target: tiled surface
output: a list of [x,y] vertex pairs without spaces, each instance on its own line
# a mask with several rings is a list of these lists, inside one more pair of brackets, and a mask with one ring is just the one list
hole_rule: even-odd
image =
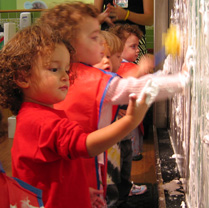
[[153,40],[154,42],[154,33],[153,26],[146,26],[146,41],[147,49],[153,49],[154,47]]
[[[3,28],[4,24],[5,23],[12,22],[16,24],[17,31],[19,30],[20,18],[20,16],[21,12],[11,12],[7,13],[0,13],[0,26],[1,24]],[[31,20],[33,24],[40,15],[40,12],[31,12]]]

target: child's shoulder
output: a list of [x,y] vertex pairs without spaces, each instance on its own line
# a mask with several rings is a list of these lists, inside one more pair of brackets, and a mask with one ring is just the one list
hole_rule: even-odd
[[135,73],[136,75],[139,69],[139,66],[138,65],[131,62],[122,62],[120,66],[120,68],[119,68],[117,73],[121,76],[125,78],[125,77],[129,77],[130,76],[135,77]]
[[17,119],[22,119],[34,122],[36,121],[39,122],[44,121],[47,119],[53,118],[54,119],[61,118],[65,118],[67,117],[64,111],[60,110],[56,110],[52,108],[38,104],[30,102],[24,102],[22,105],[20,110],[17,116],[19,118]]
[[98,81],[100,82],[101,79],[105,81],[107,79],[108,81],[110,77],[112,77],[116,76],[116,74],[111,72],[108,72],[104,70],[94,67],[93,66],[82,63],[73,63],[73,72],[74,70],[76,74],[76,78],[75,83],[79,81],[80,80],[82,80],[82,83],[88,82],[90,80],[94,80],[94,84],[95,83]]

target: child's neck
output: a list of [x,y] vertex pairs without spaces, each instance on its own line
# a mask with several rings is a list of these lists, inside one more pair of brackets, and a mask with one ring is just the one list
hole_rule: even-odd
[[53,104],[49,104],[43,103],[28,97],[25,97],[24,100],[24,102],[29,102],[34,103],[48,107],[53,108]]

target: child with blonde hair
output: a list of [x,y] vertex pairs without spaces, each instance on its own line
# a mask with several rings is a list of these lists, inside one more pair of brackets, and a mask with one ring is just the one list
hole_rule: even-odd
[[[132,92],[139,96],[144,87],[153,87],[152,83],[159,83],[155,94],[149,96],[148,102],[150,105],[153,101],[166,99],[175,93],[182,92],[184,85],[181,81],[180,77],[184,75],[179,74],[162,77],[153,76],[151,75],[142,77],[144,79],[138,79],[131,77],[125,79],[120,77],[115,74],[110,73],[92,66],[100,62],[104,54],[103,46],[100,40],[100,23],[98,19],[99,13],[97,9],[93,5],[80,2],[75,2],[71,3],[63,3],[44,11],[40,18],[39,22],[43,24],[47,24],[55,31],[59,32],[62,37],[65,41],[70,42],[75,50],[75,53],[72,58],[72,69],[77,72],[74,84],[70,87],[65,100],[56,105],[55,108],[64,110],[70,119],[78,121],[88,133],[106,126],[112,122],[112,110],[114,105],[128,104],[129,96]],[[91,160],[87,159],[85,163],[87,167],[89,186],[99,189],[103,188],[105,193],[106,183],[106,154],[104,154]]]
[[[122,141],[108,149],[107,159],[108,157],[107,178],[107,191],[106,195],[108,208],[113,206],[120,207],[121,205],[128,206],[128,196],[130,192],[132,195],[143,194],[147,189],[145,185],[138,186],[134,184],[134,186],[130,180],[132,161],[132,155],[131,138],[133,137],[133,133],[128,134]],[[101,62],[93,66],[104,70],[109,71],[116,73],[120,67],[122,60],[121,56],[124,50],[124,45],[125,41],[121,41],[121,39],[113,33],[108,31],[101,31],[101,35],[104,40],[104,56],[101,61]],[[116,119],[119,119],[124,115],[125,115],[124,110],[124,106],[114,106],[113,110],[114,109],[118,111],[119,109],[119,114]],[[134,187],[133,194],[131,187]],[[128,70],[131,70],[130,66]],[[125,67],[123,64],[123,68]]]
[[[122,59],[121,56],[122,53],[124,48],[124,44],[115,34],[111,33],[108,31],[101,31],[101,36],[103,40],[104,48],[104,55],[102,59],[99,63],[95,64],[94,67],[102,69],[108,71],[112,72],[117,73],[118,70],[121,64]],[[107,68],[104,63],[105,60],[102,60],[104,59],[108,60],[108,62],[110,65],[110,69],[107,69]]]
[[60,37],[59,33],[53,31],[46,25],[33,25],[18,32],[3,48],[0,52],[0,105],[5,108],[9,108],[16,116],[17,122],[12,151],[12,168],[13,176],[43,191],[43,200],[45,208],[58,208],[69,207],[78,208],[103,207],[106,203],[97,195],[102,194],[102,191],[94,190],[89,188],[88,180],[84,166],[84,158],[94,157],[107,149],[119,141],[141,121],[147,109],[144,98],[136,102],[136,95],[131,95],[129,109],[124,119],[102,129],[95,131],[88,132],[76,121],[67,116],[63,110],[55,110],[52,105],[64,100],[67,94],[70,83],[74,81],[74,76],[70,66],[70,58],[74,51],[71,45]]

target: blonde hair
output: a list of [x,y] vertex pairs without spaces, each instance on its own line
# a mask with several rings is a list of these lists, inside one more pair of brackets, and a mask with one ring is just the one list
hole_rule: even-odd
[[101,34],[104,38],[106,42],[108,48],[109,48],[111,56],[112,55],[116,53],[122,53],[124,48],[124,43],[121,41],[119,37],[118,37],[114,34],[108,31],[101,31]]
[[3,48],[0,52],[0,105],[4,108],[9,108],[15,116],[17,114],[23,101],[24,96],[21,88],[17,85],[15,80],[19,79],[23,79],[30,76],[32,68],[35,66],[38,57],[42,57],[45,64],[48,64],[50,60],[52,52],[54,51],[56,44],[65,44],[71,54],[73,50],[69,43],[64,43],[58,33],[56,33],[50,29],[47,25],[34,25],[23,29],[19,31]]

